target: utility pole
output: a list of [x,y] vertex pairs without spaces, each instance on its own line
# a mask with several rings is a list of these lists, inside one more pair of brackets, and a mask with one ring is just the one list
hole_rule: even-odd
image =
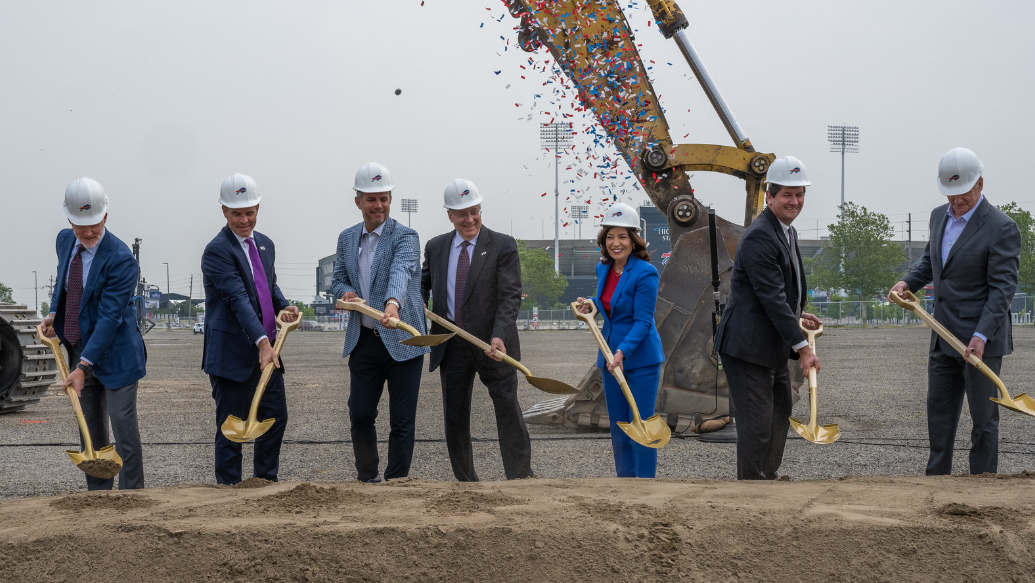
[[907,272],[911,267],[911,213],[908,214],[907,229]]
[[541,124],[540,131],[541,144],[545,148],[553,147],[555,170],[555,227],[554,250],[554,260],[555,272],[559,274],[559,166],[561,158],[560,153],[561,148],[567,148],[573,145],[572,134],[572,123],[556,122]]
[[845,153],[858,153],[859,135],[859,130],[858,126],[837,125],[828,125],[828,139],[831,148],[830,152],[841,153],[842,159],[841,205],[843,206],[845,202],[845,190],[844,186],[845,182]]
[[169,263],[167,262],[162,262],[165,264],[167,268],[167,286],[166,295],[167,295],[172,292],[171,291],[170,287],[169,268]]
[[193,278],[193,274],[191,274],[190,279],[190,283],[188,297],[188,321],[191,317],[192,309],[192,296]]
[[35,309],[38,316],[39,313],[38,290],[39,288],[37,278],[37,271],[33,270],[32,272],[34,276],[34,282],[35,304]]

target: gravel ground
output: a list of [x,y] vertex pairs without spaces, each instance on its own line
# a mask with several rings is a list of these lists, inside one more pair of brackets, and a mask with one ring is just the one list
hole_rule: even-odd
[[[819,379],[819,422],[838,424],[843,436],[834,446],[816,446],[791,434],[781,471],[794,479],[836,478],[851,475],[922,475],[927,457],[925,401],[927,328],[885,328],[881,329],[828,329],[816,345],[824,367]],[[188,332],[154,330],[145,337],[149,354],[148,375],[140,385],[139,408],[147,487],[213,482],[212,439],[217,427],[208,379],[200,369],[202,337]],[[340,355],[344,333],[294,332],[284,347],[290,418],[281,460],[281,480],[351,481],[355,476],[347,419],[348,369]],[[53,387],[40,403],[18,413],[0,416],[2,485],[0,498],[63,494],[86,489],[82,473],[73,466],[63,450],[78,446],[76,425],[66,397]],[[533,469],[543,478],[613,477],[614,469],[607,432],[529,425],[533,440]],[[588,331],[522,332],[523,361],[537,374],[576,385],[594,360],[596,347]],[[411,477],[428,480],[453,480],[444,440],[438,372],[424,375]],[[702,443],[693,436],[673,439],[659,454],[659,479],[732,479],[735,475],[735,445]],[[999,473],[1017,473],[1035,466],[1035,420],[1001,408]],[[472,420],[477,470],[482,480],[503,480],[491,402],[483,386],[476,383]],[[1014,332],[1015,354],[1005,360],[1002,378],[1013,394],[1028,391],[1034,367],[1035,327],[1019,327]],[[970,427],[965,406],[953,472],[966,473]],[[520,380],[519,398],[524,409],[549,397]],[[378,422],[379,438],[387,438],[387,395]],[[795,417],[808,420],[807,398],[795,406]],[[245,473],[250,466],[249,446],[245,446]],[[388,447],[381,441],[382,465]]]

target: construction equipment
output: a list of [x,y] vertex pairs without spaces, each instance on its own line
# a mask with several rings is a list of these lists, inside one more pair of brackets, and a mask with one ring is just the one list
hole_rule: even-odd
[[[65,390],[71,402],[79,427],[84,445],[84,451],[72,450],[66,450],[67,454],[77,467],[89,475],[102,480],[111,479],[121,471],[123,462],[112,444],[95,451],[86,421],[76,391],[70,387]],[[42,324],[37,324],[36,329],[37,337],[40,342],[50,348],[54,356],[62,381],[67,380],[70,372],[61,350],[59,338],[49,338],[44,335]]]
[[[657,413],[644,421],[641,417],[637,405],[622,371],[618,366],[610,370],[618,382],[631,410],[631,422],[620,421],[616,423],[631,439],[644,446],[654,448],[662,448],[668,443],[671,437],[671,431],[667,423]],[[571,308],[577,319],[586,323],[588,328],[592,333],[608,365],[614,363],[614,356],[602,335],[596,323],[597,308],[592,302],[581,303],[572,301]],[[588,306],[591,310],[586,313],[579,312],[579,306]]]
[[501,352],[492,350],[491,346],[473,335],[455,325],[447,319],[435,314],[425,307],[425,312],[428,318],[463,338],[486,352],[492,352],[505,363],[522,372],[530,385],[544,392],[555,394],[578,394],[579,390],[563,382],[548,378],[536,377],[524,366],[520,362]]
[[[403,345],[427,347],[435,346],[444,342],[453,337],[456,333],[429,335],[422,335],[418,330],[396,318],[390,318],[388,327],[403,330],[413,337],[399,342]],[[339,299],[336,303],[336,308],[340,310],[347,310],[360,312],[378,320],[384,317],[383,313],[367,305],[364,299],[355,299],[350,301]]]
[[39,402],[40,395],[45,394],[47,388],[54,383],[59,373],[54,355],[46,346],[37,340],[36,327],[40,324],[41,320],[36,311],[24,305],[0,303],[0,414],[21,411],[27,405]]
[[[719,218],[717,224],[722,293],[729,294],[729,277],[737,244],[747,225],[762,211],[766,174],[776,155],[756,152],[701,60],[687,33],[687,20],[673,0],[647,0],[660,30],[666,38],[674,38],[735,145],[674,144],[665,116],[637,50],[633,28],[627,21],[617,0],[540,2],[536,0],[507,0],[511,14],[520,20],[517,43],[528,52],[545,45],[576,91],[583,107],[594,114],[600,127],[611,139],[650,198],[667,218],[672,249],[671,258],[661,276],[655,318],[666,356],[656,409],[678,432],[692,426],[697,416],[723,417],[729,413],[728,387],[711,350],[712,326],[709,244],[705,207],[696,199],[688,179],[690,171],[722,172],[745,180],[744,227]],[[580,384],[581,395],[539,403],[524,414],[527,422],[558,423],[574,427],[606,426],[607,413],[603,400],[598,368],[592,367]]]
[[[243,420],[233,415],[229,415],[222,425],[221,430],[225,437],[230,440],[239,443],[249,442],[263,435],[275,422],[274,418],[266,419],[261,422],[257,420],[257,410],[265,389],[271,377],[275,367],[272,361],[264,367],[250,406],[248,418]],[[278,359],[287,334],[300,326],[302,319],[299,314],[293,322],[287,322],[284,318],[289,312],[282,310],[275,321],[279,331],[273,345],[273,350]]]
[[992,381],[997,386],[1000,398],[990,397],[992,401],[1011,410],[1028,415],[1035,416],[1035,399],[1023,393],[1015,397],[1011,397],[1006,387],[999,377],[993,372],[974,354],[966,355],[967,348],[964,344],[920,306],[919,300],[912,292],[907,290],[905,298],[893,291],[888,295],[895,303],[903,308],[913,312],[944,340],[963,356],[971,364]]
[[[806,440],[819,444],[829,444],[835,442],[840,436],[838,424],[829,424],[819,427],[817,419],[817,375],[815,367],[811,367],[808,374],[810,413],[810,420],[808,424],[804,424],[793,417],[789,419],[792,428]],[[822,335],[823,329],[821,324],[817,330],[810,330],[805,327],[804,320],[800,318],[799,323],[802,331],[807,337],[809,347],[815,352],[815,339]]]

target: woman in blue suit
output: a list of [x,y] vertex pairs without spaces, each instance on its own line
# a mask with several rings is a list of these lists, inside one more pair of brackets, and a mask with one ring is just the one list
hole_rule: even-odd
[[[603,336],[614,355],[613,365],[608,365],[602,353],[598,355],[597,368],[619,368],[625,376],[642,417],[653,416],[660,379],[661,364],[664,360],[661,340],[655,324],[654,316],[659,285],[659,271],[650,263],[645,241],[637,234],[639,227],[639,216],[633,208],[623,203],[617,203],[607,210],[597,241],[602,257],[596,269],[598,283],[596,297],[589,298],[604,317]],[[614,376],[602,370],[602,378],[608,412],[617,476],[652,478],[656,476],[657,450],[635,443],[616,424],[631,421],[631,409]],[[591,309],[586,306],[579,310],[587,314]],[[580,304],[587,299],[579,297]]]

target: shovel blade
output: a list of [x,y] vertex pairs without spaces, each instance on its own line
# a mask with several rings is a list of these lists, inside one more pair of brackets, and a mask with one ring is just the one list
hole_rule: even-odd
[[94,451],[93,457],[88,456],[84,453],[76,450],[66,450],[67,454],[76,466],[85,473],[93,477],[104,480],[112,478],[120,472],[123,465],[123,461],[116,451],[113,444]]
[[260,422],[252,420],[247,422],[230,414],[227,419],[221,426],[221,431],[226,438],[234,442],[241,443],[252,441],[264,434],[275,422],[274,418],[267,419]]
[[828,424],[814,429],[808,425],[803,423],[792,417],[789,420],[792,428],[805,440],[818,444],[829,444],[835,442],[841,435],[837,424]]
[[631,439],[644,446],[654,448],[662,448],[669,442],[671,435],[671,431],[667,424],[661,419],[659,415],[654,415],[641,423],[629,422],[618,422],[617,424]]
[[997,398],[991,398],[992,401],[1002,406],[1017,412],[1033,416],[1035,416],[1035,399],[1022,393],[1007,401],[1001,400]]
[[553,394],[580,394],[579,390],[565,383],[553,379],[530,376],[526,376],[526,381],[531,385],[541,391]]
[[425,335],[415,336],[399,342],[402,344],[411,346],[428,347],[436,346],[445,342],[454,336],[454,332],[449,334],[445,334]]

